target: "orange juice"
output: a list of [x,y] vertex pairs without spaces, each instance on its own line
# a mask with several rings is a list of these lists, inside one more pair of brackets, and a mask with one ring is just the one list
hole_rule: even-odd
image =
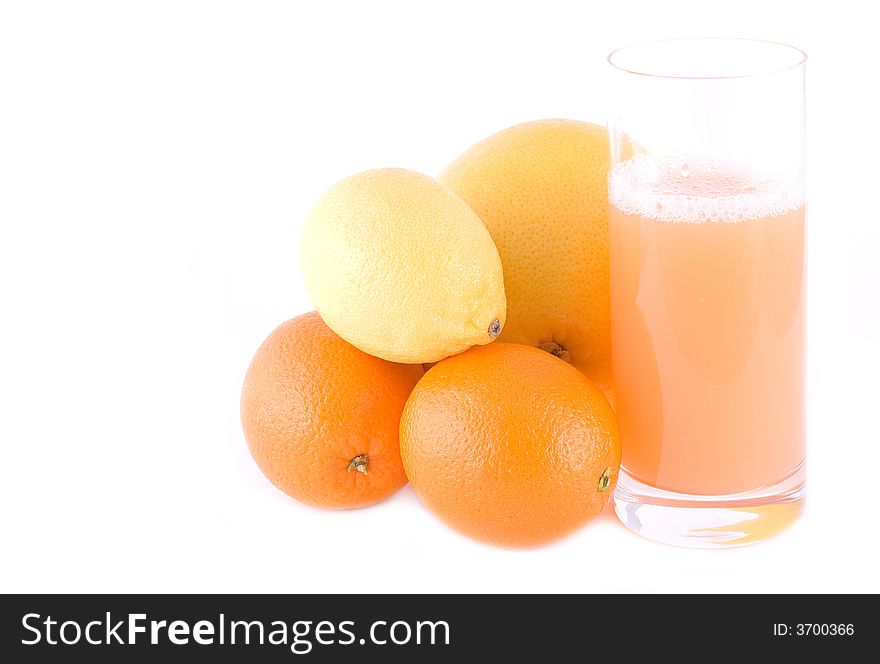
[[802,195],[785,183],[767,182],[722,167],[634,158],[616,165],[609,179],[611,260],[612,348],[615,402],[622,435],[624,469],[637,480],[660,489],[686,494],[717,495],[740,493],[778,482],[794,471],[804,460],[805,297],[804,280],[804,211]]

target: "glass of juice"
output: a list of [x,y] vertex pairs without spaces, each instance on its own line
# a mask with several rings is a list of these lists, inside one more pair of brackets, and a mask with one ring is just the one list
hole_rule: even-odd
[[622,436],[623,462],[614,498],[617,515],[626,526],[649,539],[691,547],[721,547],[745,544],[773,535],[792,523],[802,511],[804,492],[805,428],[805,321],[804,52],[773,42],[736,39],[681,39],[635,45],[612,52],[610,136],[612,157],[609,185],[613,393]]

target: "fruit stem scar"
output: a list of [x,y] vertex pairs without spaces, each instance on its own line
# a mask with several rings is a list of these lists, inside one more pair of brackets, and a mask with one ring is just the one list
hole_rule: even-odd
[[571,357],[569,352],[561,345],[553,341],[546,341],[539,343],[538,347],[543,350],[571,364]]
[[598,491],[603,492],[607,491],[610,485],[611,479],[611,468],[609,467],[604,470],[604,471],[600,477],[598,483]]
[[501,330],[501,324],[499,320],[495,318],[489,326],[488,333],[489,337],[493,339],[499,335]]
[[365,474],[367,474],[369,462],[367,454],[363,454],[353,457],[348,465],[348,472],[356,471]]

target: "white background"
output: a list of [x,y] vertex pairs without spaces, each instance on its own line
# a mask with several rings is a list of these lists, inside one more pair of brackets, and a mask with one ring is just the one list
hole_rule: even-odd
[[[0,10],[0,523],[0,591],[588,591],[879,591],[878,544],[880,257],[876,24],[853,2],[444,2],[5,2]],[[507,551],[472,542],[447,529],[423,508],[408,488],[380,506],[357,511],[326,512],[300,505],[270,486],[250,459],[237,420],[241,379],[254,349],[278,323],[310,308],[296,262],[298,229],[314,200],[333,182],[363,168],[401,166],[433,173],[478,139],[517,122],[549,116],[604,121],[604,56],[615,47],[646,39],[698,35],[748,36],[794,43],[811,54],[808,69],[809,177],[809,496],[806,517],[781,537],[753,547],[717,552],[682,550],[644,541],[619,525],[609,511],[566,541],[534,551]]]

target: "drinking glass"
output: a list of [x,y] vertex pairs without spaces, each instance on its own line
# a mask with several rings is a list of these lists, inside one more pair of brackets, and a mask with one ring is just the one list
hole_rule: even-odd
[[609,57],[612,72],[610,128],[612,163],[609,185],[613,392],[623,444],[623,463],[614,497],[616,513],[625,526],[650,539],[691,547],[719,547],[745,544],[773,535],[794,521],[801,512],[804,495],[805,421],[805,320],[804,53],[793,47],[771,42],[736,39],[685,39],[647,43],[615,50]]

